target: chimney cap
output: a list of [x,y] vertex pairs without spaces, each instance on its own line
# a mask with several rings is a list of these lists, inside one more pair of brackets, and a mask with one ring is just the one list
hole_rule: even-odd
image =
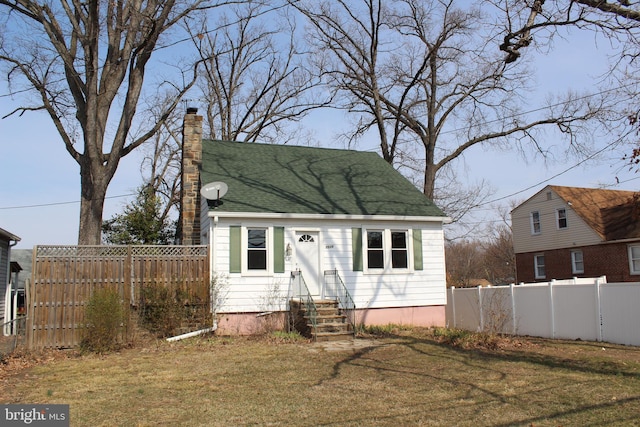
[[198,110],[198,108],[194,107],[188,107],[186,111],[187,114],[196,114]]

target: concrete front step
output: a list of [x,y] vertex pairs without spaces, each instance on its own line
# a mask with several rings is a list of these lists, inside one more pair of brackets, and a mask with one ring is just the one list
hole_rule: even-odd
[[314,300],[313,304],[316,310],[315,327],[311,324],[305,305],[304,301],[297,300],[292,300],[290,303],[291,310],[299,320],[295,320],[296,328],[305,335],[310,336],[317,341],[323,341],[346,340],[354,339],[354,332],[349,324],[346,320],[346,316],[342,314],[337,301],[333,300]]
[[[335,323],[320,323],[316,324],[316,328],[315,328],[317,332],[345,332],[350,333],[351,325],[347,323],[333,322]],[[308,328],[313,328],[313,324],[308,324]]]
[[318,332],[313,334],[313,336],[317,342],[338,341],[353,340],[354,336],[353,332]]
[[[330,315],[321,315],[323,316],[318,315],[316,318],[316,322],[317,324],[326,323],[345,323],[346,319],[346,316],[338,314],[334,314]],[[306,316],[305,315],[305,319],[309,320],[310,319]]]

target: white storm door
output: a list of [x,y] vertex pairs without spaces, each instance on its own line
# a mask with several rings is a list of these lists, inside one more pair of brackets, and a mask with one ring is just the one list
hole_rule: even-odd
[[301,272],[311,295],[321,297],[320,257],[319,249],[318,232],[298,231],[296,234],[296,266]]

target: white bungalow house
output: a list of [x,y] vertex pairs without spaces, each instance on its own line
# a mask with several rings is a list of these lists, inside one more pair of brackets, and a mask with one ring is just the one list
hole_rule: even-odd
[[439,208],[376,153],[298,146],[202,140],[202,118],[191,108],[185,118],[183,133],[183,187],[181,215],[182,244],[208,244],[211,252],[211,270],[218,283],[218,333],[239,334],[250,333],[263,313],[285,312],[294,298],[310,298],[315,301],[336,298],[336,287],[344,289],[355,305],[355,321],[367,325],[400,324],[422,326],[443,326],[445,322],[446,288],[443,225],[448,219]]

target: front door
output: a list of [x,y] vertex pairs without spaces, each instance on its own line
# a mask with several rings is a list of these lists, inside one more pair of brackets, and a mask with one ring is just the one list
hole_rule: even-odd
[[296,266],[301,272],[308,288],[312,296],[322,297],[321,292],[321,285],[320,268],[318,232],[298,231],[296,234]]

